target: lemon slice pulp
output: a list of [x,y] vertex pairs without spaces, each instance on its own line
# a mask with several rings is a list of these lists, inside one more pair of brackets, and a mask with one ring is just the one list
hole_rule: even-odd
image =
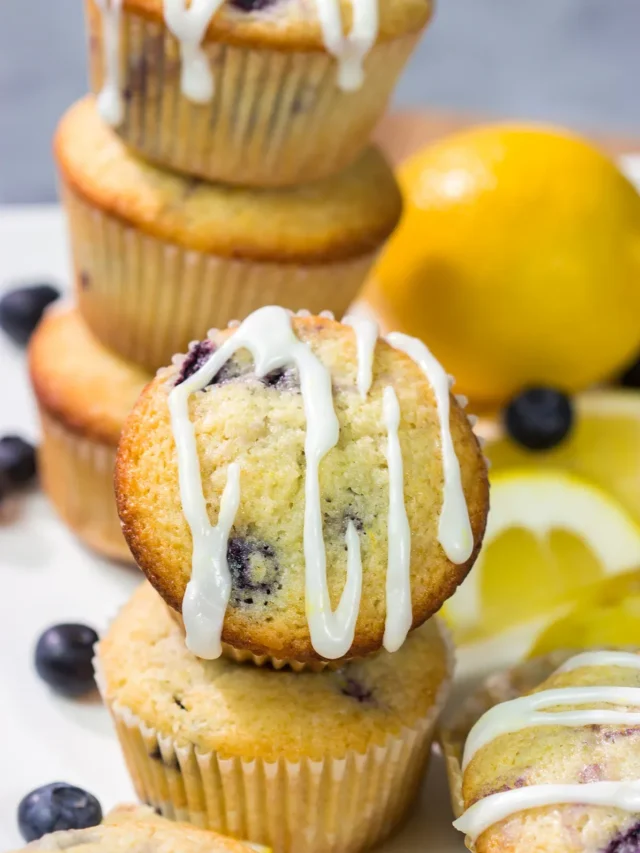
[[445,608],[445,614],[460,642],[469,642],[498,633],[510,627],[538,619],[547,613],[551,619],[558,611],[584,599],[603,578],[640,566],[640,527],[616,500],[596,486],[571,474],[559,471],[516,469],[497,473],[492,477],[491,508],[483,548],[473,570]]

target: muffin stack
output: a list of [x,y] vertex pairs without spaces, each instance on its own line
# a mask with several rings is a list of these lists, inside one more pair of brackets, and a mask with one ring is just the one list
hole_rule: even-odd
[[[401,212],[400,194],[388,163],[367,141],[400,72],[431,13],[431,0],[187,0],[86,0],[92,95],[75,104],[60,121],[54,144],[62,197],[68,215],[79,314],[67,315],[63,360],[52,325],[45,324],[34,346],[33,379],[44,418],[44,484],[62,515],[86,540],[110,555],[121,556],[125,551],[106,484],[124,411],[149,375],[211,326],[222,327],[266,304],[343,314],[365,277],[379,247],[395,227]],[[93,428],[104,417],[110,428]]]
[[388,835],[408,811],[427,760],[436,718],[445,698],[451,673],[451,653],[438,621],[430,618],[467,574],[480,548],[489,505],[485,462],[468,420],[449,390],[448,376],[419,341],[396,334],[383,341],[371,322],[353,319],[343,322],[271,306],[257,310],[239,325],[210,333],[160,372],[142,393],[123,430],[116,463],[116,496],[124,534],[148,582],[135,593],[98,646],[97,673],[138,796],[166,816],[272,847],[278,853],[300,850],[346,852],[366,850]]

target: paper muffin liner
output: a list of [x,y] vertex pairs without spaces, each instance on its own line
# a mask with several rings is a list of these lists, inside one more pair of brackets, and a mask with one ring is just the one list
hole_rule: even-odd
[[445,761],[449,784],[452,807],[456,819],[464,812],[464,802],[462,794],[463,773],[462,762],[465,741],[471,729],[478,719],[492,707],[528,693],[544,681],[576,651],[558,651],[526,661],[490,677],[464,700],[446,723],[440,726],[439,739]]
[[61,193],[68,217],[79,309],[90,328],[102,342],[123,357],[153,371],[170,362],[174,353],[184,351],[190,341],[201,338],[204,330],[212,326],[224,328],[231,320],[244,317],[264,305],[277,304],[295,311],[304,304],[313,314],[328,308],[340,317],[344,314],[364,280],[375,258],[375,251],[352,259],[312,265],[255,261],[222,257],[186,249],[146,234],[88,203],[63,182]]
[[[125,142],[148,159],[178,171],[211,180],[260,187],[274,187],[309,182],[333,174],[351,163],[366,145],[377,122],[382,115],[398,78],[421,33],[412,33],[374,46],[365,61],[365,81],[357,92],[343,92],[337,85],[337,63],[328,53],[319,50],[306,52],[234,45],[218,41],[203,45],[214,76],[215,92],[210,104],[200,105],[190,101],[181,94],[179,44],[164,25],[131,13],[124,7],[121,17],[120,48],[120,86],[123,98],[124,119],[115,129]],[[92,91],[99,94],[104,80],[104,48],[101,19],[94,0],[87,0],[90,78]]]
[[39,406],[42,429],[42,441],[39,453],[39,465],[43,488],[64,522],[90,547],[110,558],[130,562],[134,562],[124,539],[116,509],[113,485],[113,472],[117,448],[77,435]]
[[[328,668],[337,669],[344,665],[344,660],[334,661],[319,661],[305,662],[278,658],[265,654],[255,654],[249,650],[236,648],[222,642],[222,653],[224,657],[233,660],[238,663],[248,663],[259,667],[268,666],[276,670],[288,668],[295,672],[309,671],[318,673]],[[181,630],[184,635],[185,632],[184,624],[181,614],[176,611],[168,605],[165,605],[171,617]]]
[[351,853],[369,848],[386,838],[404,818],[413,801],[427,765],[437,719],[448,695],[453,662],[449,646],[449,675],[440,685],[434,704],[425,716],[379,743],[373,744],[363,753],[352,750],[340,757],[302,757],[292,760],[284,755],[272,762],[252,755],[228,755],[218,751],[199,752],[193,744],[178,744],[171,736],[163,735],[124,706],[108,700],[102,679],[98,647],[96,663],[97,681],[113,719],[123,754],[139,799],[159,810],[165,816],[270,847],[274,853],[332,853]]

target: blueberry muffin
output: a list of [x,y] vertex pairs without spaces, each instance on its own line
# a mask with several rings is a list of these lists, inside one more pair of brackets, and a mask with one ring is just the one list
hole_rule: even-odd
[[113,355],[94,338],[75,309],[56,307],[45,314],[30,342],[29,357],[30,375],[40,414],[42,430],[39,464],[43,487],[62,519],[84,542],[106,556],[131,562],[131,556],[121,532],[113,494],[113,472],[116,448],[124,420],[149,377],[145,372]]
[[172,818],[270,846],[275,851],[341,851],[345,853],[368,848],[386,836],[403,817],[412,800],[427,761],[435,720],[447,692],[451,665],[448,645],[435,619],[413,633],[395,656],[385,652],[362,662],[345,664],[340,670],[309,674],[239,665],[223,657],[206,662],[187,651],[181,632],[155,591],[147,583],[134,594],[97,648],[97,672],[102,694],[114,720],[120,743],[138,796]]
[[451,777],[461,796],[457,828],[466,833],[468,846],[479,853],[630,853],[639,848],[640,830],[640,654],[627,651],[591,651],[573,656],[558,652],[546,658],[531,661],[495,678],[468,701],[442,735]]
[[432,13],[432,0],[220,0],[208,3],[199,13],[184,10],[184,0],[122,0],[121,4],[115,0],[89,0],[86,7],[90,45],[90,78],[104,120],[110,123],[126,143],[148,159],[182,172],[212,180],[259,187],[292,185],[321,179],[348,166],[362,151],[393,90],[396,81]]
[[467,418],[450,393],[446,375],[424,347],[431,364],[421,366],[401,348],[409,346],[402,336],[378,339],[376,327],[365,323],[356,329],[325,316],[295,316],[271,306],[254,313],[236,328],[213,332],[158,375],[141,396],[122,433],[116,469],[116,493],[124,533],[138,564],[167,603],[186,617],[188,647],[206,658],[220,653],[212,634],[234,648],[294,661],[336,660],[399,647],[409,629],[420,625],[439,608],[469,571],[481,544],[488,508],[486,465]]
[[205,183],[156,168],[133,155],[99,117],[92,97],[73,105],[59,124],[54,147],[69,224],[79,307],[87,323],[106,346],[154,371],[210,326],[221,326],[263,305],[277,303],[292,309],[331,310],[341,317],[362,284],[378,250],[398,222],[401,211],[401,197],[391,169],[377,149],[369,147],[354,164],[331,179],[287,190],[257,191]]
[[25,852],[39,850],[67,850],[72,848],[79,853],[251,853],[252,849],[248,844],[188,825],[172,822],[158,815],[150,806],[117,806],[99,826],[76,830],[62,830],[47,835],[23,848]]

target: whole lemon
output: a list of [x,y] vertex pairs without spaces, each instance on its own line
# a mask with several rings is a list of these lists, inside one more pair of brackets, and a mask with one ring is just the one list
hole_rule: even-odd
[[458,389],[479,403],[497,404],[528,384],[552,385],[573,392],[607,377],[640,351],[640,195],[610,159],[586,141],[560,130],[535,126],[502,124],[481,127],[449,137],[417,153],[398,169],[405,200],[405,215],[378,262],[364,295],[385,323],[422,338],[455,376]]

